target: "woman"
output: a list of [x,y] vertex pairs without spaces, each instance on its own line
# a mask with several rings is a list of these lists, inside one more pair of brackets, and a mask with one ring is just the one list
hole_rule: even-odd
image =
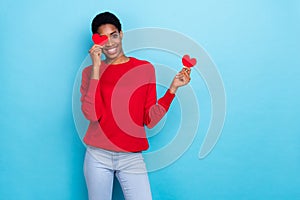
[[[145,125],[150,128],[156,125],[168,110],[178,88],[189,83],[190,79],[190,69],[182,70],[176,75],[164,96],[157,101],[156,92],[155,72],[152,64],[146,61],[126,56],[123,51],[122,44],[123,33],[119,19],[113,14],[108,12],[104,12],[97,15],[92,22],[92,32],[100,35],[108,37],[108,41],[104,45],[94,44],[89,51],[92,61],[92,65],[85,68],[82,73],[81,95],[82,109],[85,116],[90,122],[88,129],[84,138],[87,148],[84,164],[84,173],[90,200],[110,200],[112,196],[112,189],[114,176],[115,174],[120,183],[126,200],[152,200],[150,187],[146,167],[141,152],[149,147],[144,127]],[[101,61],[102,52],[105,56],[105,60]]]

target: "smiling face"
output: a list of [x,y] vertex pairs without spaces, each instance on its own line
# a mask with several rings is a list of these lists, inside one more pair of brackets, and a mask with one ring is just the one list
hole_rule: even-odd
[[107,62],[112,63],[121,57],[125,56],[124,55],[122,47],[122,39],[123,35],[122,31],[119,32],[118,30],[114,25],[110,24],[104,24],[99,27],[97,31],[100,35],[106,35],[108,38],[108,42],[104,45],[103,49],[103,53],[105,54]]

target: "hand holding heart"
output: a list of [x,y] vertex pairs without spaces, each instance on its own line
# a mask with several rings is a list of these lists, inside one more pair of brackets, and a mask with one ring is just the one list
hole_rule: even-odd
[[188,72],[189,75],[191,71],[191,68],[196,65],[197,62],[196,58],[190,58],[190,56],[188,55],[184,55],[182,59],[183,69]]
[[92,47],[89,51],[90,55],[92,60],[93,66],[100,66],[101,62],[101,58],[102,52],[103,47],[108,40],[108,37],[105,35],[100,36],[99,34],[95,33],[94,35],[93,33],[92,39],[94,43],[94,45]]
[[170,87],[170,91],[171,93],[175,93],[179,87],[186,85],[190,82],[191,78],[190,79],[191,68],[196,65],[196,61],[197,62],[195,58],[190,58],[190,56],[188,55],[184,55],[182,59],[182,63],[184,67],[182,69],[175,77],[172,82]]

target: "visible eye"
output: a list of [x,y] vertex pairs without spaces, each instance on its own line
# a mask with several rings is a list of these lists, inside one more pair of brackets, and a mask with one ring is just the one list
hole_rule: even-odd
[[118,39],[119,38],[119,34],[115,33],[110,36],[114,39]]

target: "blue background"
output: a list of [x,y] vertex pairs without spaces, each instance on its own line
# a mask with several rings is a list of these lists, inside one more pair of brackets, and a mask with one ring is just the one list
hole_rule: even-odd
[[[87,193],[82,170],[82,165],[85,148],[77,134],[72,117],[72,88],[78,68],[86,56],[91,44],[90,22],[99,11],[110,10],[119,16],[123,24],[124,31],[136,28],[151,27],[161,27],[181,32],[190,37],[204,47],[216,64],[224,82],[227,99],[227,114],[224,128],[221,137],[213,151],[204,159],[198,160],[198,151],[209,122],[206,117],[193,143],[181,158],[171,165],[163,169],[149,174],[154,199],[291,199],[300,199],[300,144],[299,107],[300,63],[299,58],[300,46],[300,5],[299,1],[276,2],[268,0],[247,2],[234,0],[222,1],[162,1],[154,0],[145,2],[136,0],[126,1],[76,1],[64,0],[40,1],[2,0],[0,4],[0,38],[1,94],[0,115],[0,199],[67,199],[78,200],[87,199]],[[116,184],[114,199],[121,199],[120,187]],[[168,126],[168,131],[172,133],[172,126]],[[208,107],[203,113],[209,113]]]

